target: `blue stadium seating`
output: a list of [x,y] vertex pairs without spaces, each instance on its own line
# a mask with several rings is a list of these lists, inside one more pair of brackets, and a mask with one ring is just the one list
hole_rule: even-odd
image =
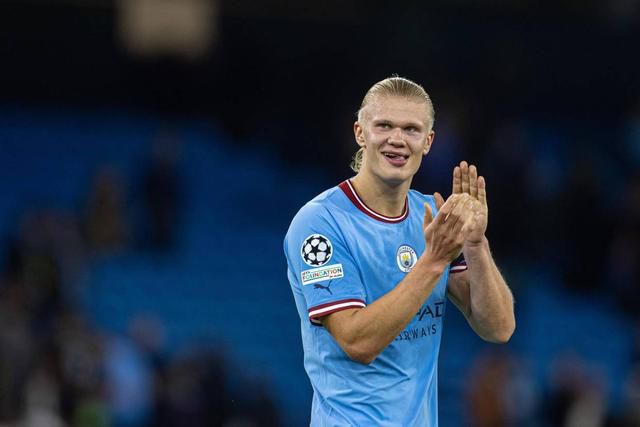
[[[286,167],[266,146],[247,149],[232,143],[213,127],[203,123],[182,123],[173,127],[183,140],[181,171],[184,182],[184,208],[177,247],[167,254],[152,254],[136,249],[95,258],[82,284],[75,284],[84,311],[95,326],[108,333],[125,334],[130,320],[140,313],[154,314],[166,327],[168,354],[175,354],[195,340],[204,339],[223,344],[230,352],[234,364],[271,383],[287,425],[302,425],[308,418],[311,390],[303,368],[299,329],[300,325],[286,277],[286,267],[282,252],[282,241],[288,222],[298,208],[326,185],[319,171],[296,171]],[[36,206],[80,212],[97,168],[108,163],[122,174],[132,219],[138,214],[134,194],[142,165],[149,163],[152,140],[164,124],[155,118],[118,115],[110,111],[90,113],[39,111],[26,114],[0,110],[0,192],[0,236],[5,238],[16,231],[18,214]],[[542,381],[555,354],[571,349],[598,366],[610,380],[610,392],[614,397],[620,395],[619,379],[627,372],[630,336],[620,317],[597,297],[577,298],[562,291],[551,275],[532,276],[529,283],[519,285],[517,298],[518,330],[508,349],[533,362],[536,376]],[[473,356],[486,346],[472,332],[450,304],[440,368],[442,426],[459,425],[463,413],[460,393],[469,377]],[[570,316],[565,303],[572,299]]]

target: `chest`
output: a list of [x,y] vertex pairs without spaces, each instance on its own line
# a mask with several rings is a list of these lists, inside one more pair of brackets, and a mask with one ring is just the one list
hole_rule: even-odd
[[[359,223],[348,243],[349,250],[358,267],[362,282],[365,286],[368,300],[372,301],[387,293],[406,277],[426,248],[422,227],[422,217],[415,214],[399,224],[388,224],[371,221]],[[442,300],[446,289],[446,273],[436,287],[430,299]]]

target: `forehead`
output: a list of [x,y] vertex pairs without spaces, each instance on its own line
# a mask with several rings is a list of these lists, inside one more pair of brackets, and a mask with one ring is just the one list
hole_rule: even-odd
[[380,95],[372,99],[370,103],[365,108],[365,112],[369,119],[374,120],[388,120],[396,122],[419,122],[425,126],[429,120],[428,106],[425,102],[417,99],[396,96]]

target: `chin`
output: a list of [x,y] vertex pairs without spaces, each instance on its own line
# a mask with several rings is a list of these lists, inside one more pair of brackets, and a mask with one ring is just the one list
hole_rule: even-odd
[[389,185],[394,186],[402,185],[408,181],[410,182],[415,174],[408,171],[394,171],[391,173],[381,174],[380,178]]

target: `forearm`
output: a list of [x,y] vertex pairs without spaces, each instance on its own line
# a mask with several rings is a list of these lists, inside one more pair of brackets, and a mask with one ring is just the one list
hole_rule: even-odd
[[331,316],[348,316],[348,318],[338,322],[333,322],[330,318],[325,324],[340,345],[351,358],[363,363],[369,363],[393,341],[411,321],[434,289],[444,270],[445,265],[435,263],[423,255],[418,261],[411,271],[395,288],[363,309],[355,310],[345,313],[336,313]]
[[480,245],[467,245],[464,249],[464,255],[468,266],[470,286],[470,300],[468,318],[469,322],[473,328],[483,339],[494,342],[506,342],[511,336],[515,328],[515,320],[512,294],[494,262],[490,252],[488,241],[485,237]]

